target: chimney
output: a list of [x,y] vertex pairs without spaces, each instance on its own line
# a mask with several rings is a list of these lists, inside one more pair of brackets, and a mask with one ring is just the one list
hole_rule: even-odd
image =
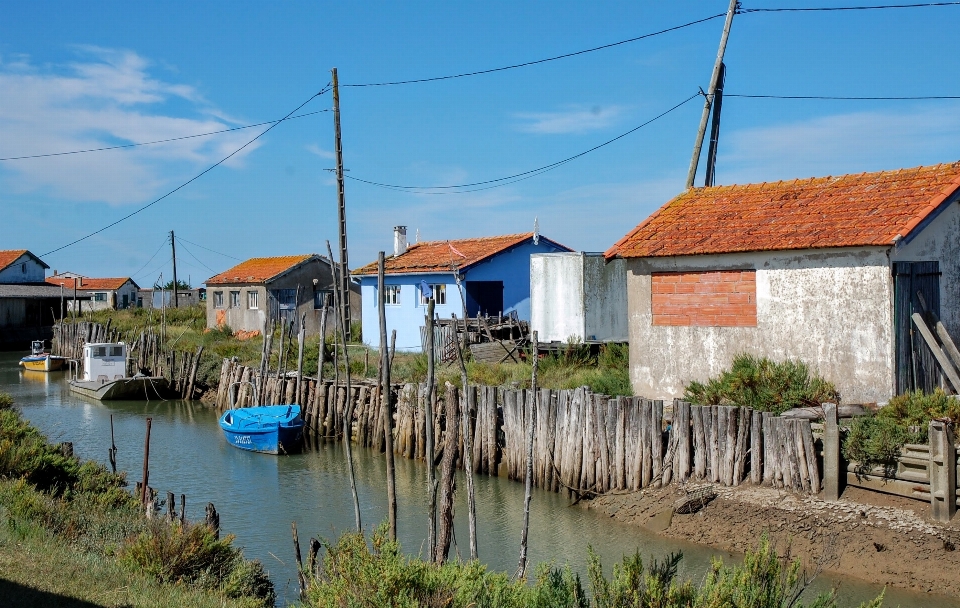
[[394,226],[394,257],[400,256],[407,251],[406,226]]

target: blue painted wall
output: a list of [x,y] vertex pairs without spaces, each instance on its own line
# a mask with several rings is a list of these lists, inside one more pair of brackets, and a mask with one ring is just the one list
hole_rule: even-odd
[[[420,328],[423,324],[426,306],[420,304],[420,282],[446,285],[446,304],[436,306],[436,314],[442,318],[450,318],[452,313],[463,318],[463,305],[460,290],[452,273],[385,275],[385,285],[401,285],[400,303],[386,306],[386,317],[388,336],[393,329],[397,330],[397,350],[420,352]],[[534,245],[531,239],[522,244],[494,256],[465,270],[461,281],[503,281],[503,314],[516,311],[519,318],[530,321],[530,255],[534,253],[550,253],[569,250],[558,247],[541,237],[539,244]],[[361,283],[363,339],[368,346],[379,349],[379,328],[377,282],[376,276],[358,277]],[[501,311],[488,311],[493,315]]]

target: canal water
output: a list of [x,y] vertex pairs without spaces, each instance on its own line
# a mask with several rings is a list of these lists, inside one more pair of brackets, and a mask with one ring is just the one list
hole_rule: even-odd
[[[68,392],[64,374],[21,371],[17,363],[22,354],[0,353],[0,391],[11,394],[24,416],[54,442],[71,441],[78,457],[107,463],[111,414],[114,422],[118,468],[127,471],[131,487],[141,476],[146,417],[152,417],[149,483],[164,497],[167,491],[187,495],[187,519],[202,521],[206,504],[212,501],[220,514],[222,531],[235,535],[247,557],[262,560],[276,586],[279,606],[296,599],[297,583],[290,523],[296,521],[304,554],[310,537],[333,539],[355,525],[342,444],[329,442],[299,455],[279,457],[244,452],[228,445],[219,430],[215,411],[200,404],[180,401],[102,402],[87,399]],[[534,490],[531,508],[529,564],[551,561],[572,566],[586,583],[586,546],[591,545],[600,554],[608,572],[614,562],[639,549],[646,561],[682,550],[681,575],[701,580],[713,556],[735,563],[739,556],[664,538],[612,520],[551,493]],[[524,485],[495,477],[476,477],[479,555],[491,569],[512,573],[517,567]],[[427,501],[423,465],[397,457],[398,535],[406,553],[421,554],[425,538]],[[355,466],[364,527],[367,531],[386,519],[384,458],[367,449],[354,449]],[[816,591],[838,587],[842,606],[856,605],[879,594],[881,587],[851,579],[844,580],[823,576],[814,583]],[[959,601],[888,589],[886,605],[960,607]],[[465,492],[457,492],[455,535],[461,555],[468,555]]]

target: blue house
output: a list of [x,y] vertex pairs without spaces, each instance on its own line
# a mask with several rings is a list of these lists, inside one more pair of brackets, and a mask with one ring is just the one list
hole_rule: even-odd
[[[405,226],[394,228],[394,255],[385,259],[385,285],[387,330],[397,330],[397,349],[404,351],[421,351],[420,328],[423,324],[427,301],[432,293],[435,300],[435,312],[440,317],[509,314],[514,311],[520,319],[530,320],[530,255],[536,253],[566,252],[570,249],[538,234],[529,233],[443,241],[420,242],[407,246]],[[353,277],[358,278],[361,286],[363,334],[365,343],[375,348],[379,347],[379,323],[377,281],[377,263],[373,262],[352,272]]]

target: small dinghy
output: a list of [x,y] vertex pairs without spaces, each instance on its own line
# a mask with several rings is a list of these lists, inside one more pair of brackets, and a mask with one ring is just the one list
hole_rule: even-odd
[[227,410],[221,417],[219,423],[228,442],[236,448],[250,451],[273,454],[287,454],[299,451],[302,445],[304,421],[301,416],[301,409],[299,405],[271,405]]
[[44,342],[40,340],[36,340],[31,343],[31,354],[22,358],[19,363],[24,369],[32,371],[41,371],[45,372],[61,370],[66,362],[65,357],[55,356],[46,351],[44,347]]

